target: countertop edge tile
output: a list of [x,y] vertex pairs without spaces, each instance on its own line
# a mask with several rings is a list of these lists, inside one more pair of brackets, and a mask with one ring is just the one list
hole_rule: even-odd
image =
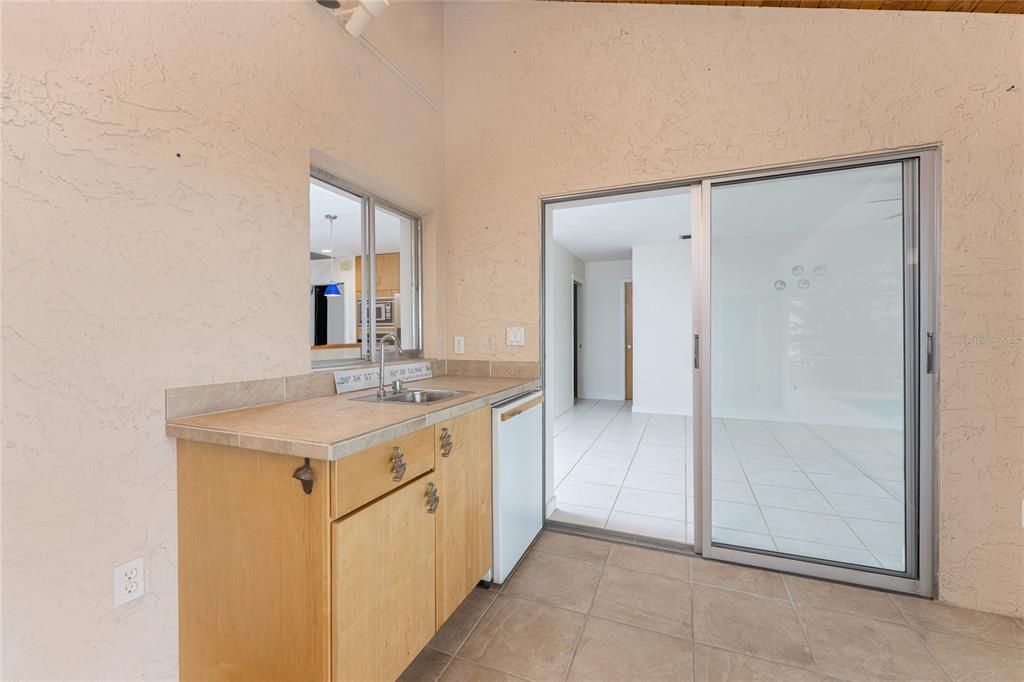
[[[443,402],[430,411],[406,417],[399,415],[392,423],[333,442],[321,441],[315,438],[302,438],[255,432],[251,429],[237,431],[209,426],[181,423],[186,420],[207,417],[203,415],[167,421],[165,427],[166,435],[171,437],[320,460],[334,461],[376,445],[501,401],[520,393],[540,389],[541,379],[528,379],[491,391],[474,391],[465,389],[467,399],[453,405]],[[261,408],[276,407],[288,411],[293,419],[295,406],[307,401],[323,400],[321,397],[286,401]],[[466,380],[493,379],[489,377],[456,377],[437,377],[436,380],[450,380],[454,385]],[[259,408],[253,407],[230,411],[240,415]],[[231,413],[219,412],[220,417],[230,417]]]
[[231,432],[213,429],[192,427],[168,422],[165,426],[165,434],[169,437],[185,440],[190,440],[220,445],[238,447],[239,434]]

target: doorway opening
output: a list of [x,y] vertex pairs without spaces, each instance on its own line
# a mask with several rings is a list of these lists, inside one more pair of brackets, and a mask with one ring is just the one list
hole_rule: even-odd
[[581,306],[581,291],[583,283],[574,278],[573,283],[572,319],[573,349],[573,397],[575,401],[581,397],[580,380],[581,359],[582,351],[582,340],[581,325],[582,321]]
[[692,377],[687,353],[691,342],[690,215],[689,191],[686,187],[620,194],[553,205],[548,223],[546,309],[551,316],[545,362],[551,433],[552,472],[547,509],[550,520],[635,536],[663,543],[693,544]]
[[633,401],[633,288],[631,280],[624,283],[624,312],[625,376],[624,382],[625,386],[624,393],[626,401]]
[[[544,201],[544,384],[549,396],[545,440],[549,520],[670,543],[689,543],[704,557],[931,596],[934,560],[934,419],[937,381],[936,316],[939,151],[929,147],[708,178],[667,186],[592,193]],[[586,302],[582,336],[586,356],[581,399],[564,399],[557,382],[559,321],[555,272],[583,270]],[[666,233],[650,208],[672,197],[687,204],[665,213],[672,218]],[[626,350],[632,350],[632,393],[627,400]]]

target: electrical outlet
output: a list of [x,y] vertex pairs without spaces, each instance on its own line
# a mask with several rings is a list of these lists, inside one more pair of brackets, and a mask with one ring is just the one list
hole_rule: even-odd
[[116,607],[142,597],[145,593],[144,563],[143,558],[137,558],[114,568],[113,579],[114,605]]
[[454,336],[454,354],[464,354],[465,350],[465,338],[462,336]]
[[525,335],[523,327],[506,327],[506,346],[525,346]]

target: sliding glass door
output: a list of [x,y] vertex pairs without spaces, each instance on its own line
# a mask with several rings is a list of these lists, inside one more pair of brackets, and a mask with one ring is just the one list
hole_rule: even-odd
[[932,302],[935,160],[932,151],[706,181],[701,187],[700,228],[695,233],[695,251],[700,254],[695,321],[695,375],[703,519],[698,546],[707,557],[921,593],[931,592],[931,510]]

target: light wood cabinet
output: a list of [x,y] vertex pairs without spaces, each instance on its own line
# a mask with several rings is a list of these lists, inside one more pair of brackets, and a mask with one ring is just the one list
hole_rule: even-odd
[[436,600],[437,604],[437,626],[441,626],[492,566],[491,411],[484,409],[440,423],[434,427],[437,443],[437,481],[443,500],[437,515],[437,544],[446,550],[437,554]]
[[397,439],[362,451],[331,463],[332,513],[334,517],[340,517],[435,468],[435,449],[432,429],[423,429]]
[[428,488],[434,484],[433,477],[428,475],[390,494],[373,504],[335,523],[332,527],[334,680],[395,680],[435,633],[435,514],[431,509]]
[[[491,566],[491,408],[485,407],[333,462],[329,462],[185,440],[178,440],[179,601],[180,666],[181,680],[228,681],[273,680],[339,682],[396,679]],[[395,447],[405,453],[406,471],[399,481],[393,480]],[[299,479],[311,473],[312,485],[307,492]]]
[[[397,252],[376,254],[376,285],[378,297],[389,297],[400,293],[401,286],[400,267],[401,254]],[[363,259],[360,255],[355,257],[355,270],[356,294],[357,298],[361,297],[362,291],[362,273]]]

